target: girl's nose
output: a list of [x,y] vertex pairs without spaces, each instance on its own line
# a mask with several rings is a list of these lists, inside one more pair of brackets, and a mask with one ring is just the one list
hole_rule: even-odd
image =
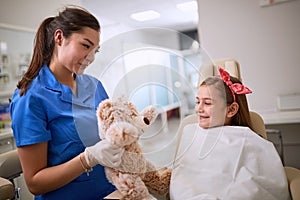
[[199,112],[200,113],[204,111],[203,108],[203,103],[201,102],[195,106],[196,113],[197,112]]

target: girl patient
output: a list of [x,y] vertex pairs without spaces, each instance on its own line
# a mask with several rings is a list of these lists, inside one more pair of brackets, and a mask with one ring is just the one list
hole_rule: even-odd
[[219,68],[220,77],[210,77],[200,84],[196,98],[196,111],[198,118],[198,124],[192,124],[185,126],[173,169],[170,186],[170,198],[173,200],[188,200],[213,199],[232,200],[241,199],[245,200],[249,199],[266,200],[283,200],[290,199],[286,177],[282,163],[278,154],[272,143],[264,139],[256,133],[252,131],[252,127],[249,110],[245,94],[251,93],[251,90],[246,87],[237,79],[231,76],[221,68]]

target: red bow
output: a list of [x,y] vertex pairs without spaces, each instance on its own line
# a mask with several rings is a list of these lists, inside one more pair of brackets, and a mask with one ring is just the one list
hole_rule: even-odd
[[220,74],[221,79],[223,80],[230,89],[232,93],[235,102],[236,100],[235,94],[249,94],[253,92],[250,89],[243,85],[239,83],[233,83],[231,82],[229,73],[224,70],[223,68],[219,67],[218,66],[218,70]]

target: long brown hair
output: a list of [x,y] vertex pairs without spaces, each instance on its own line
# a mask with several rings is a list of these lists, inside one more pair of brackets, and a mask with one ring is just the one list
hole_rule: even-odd
[[33,80],[38,74],[43,65],[45,64],[49,65],[53,52],[55,43],[54,40],[54,33],[57,29],[61,29],[65,37],[68,38],[73,34],[71,33],[80,32],[85,27],[91,28],[97,31],[100,31],[100,25],[97,19],[90,13],[85,9],[73,6],[75,7],[67,7],[62,11],[55,17],[51,17],[47,18],[42,22],[37,31],[34,42],[34,46],[32,59],[27,71],[17,85],[20,90],[20,96],[24,95]]
[[[248,106],[247,99],[245,94],[235,94],[236,102],[237,103],[239,104],[239,108],[237,113],[233,116],[231,121],[231,125],[238,126],[246,126],[253,130],[251,121],[249,108]],[[205,85],[209,86],[210,85],[214,85],[216,89],[220,91],[221,95],[222,99],[223,97],[227,104],[227,105],[231,105],[234,101],[234,98],[232,93],[230,89],[223,80],[218,77],[210,77],[206,79],[199,85],[201,86]],[[230,79],[232,83],[238,83],[242,84],[240,80],[234,77],[230,76]]]

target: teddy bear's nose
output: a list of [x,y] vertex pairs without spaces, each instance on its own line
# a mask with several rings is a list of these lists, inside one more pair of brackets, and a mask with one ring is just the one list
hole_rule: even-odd
[[143,119],[146,125],[149,125],[150,123],[150,121],[146,118]]

